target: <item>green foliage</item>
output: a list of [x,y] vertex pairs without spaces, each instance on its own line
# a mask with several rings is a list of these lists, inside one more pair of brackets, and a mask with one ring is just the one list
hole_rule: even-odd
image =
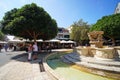
[[114,15],[105,16],[98,20],[97,23],[93,25],[90,29],[90,31],[95,31],[93,30],[100,31],[104,31],[104,35],[105,37],[109,37],[110,38],[114,41],[114,39],[119,38],[120,38],[119,34],[120,36],[120,31],[119,33],[120,29],[120,14],[112,14]]
[[54,38],[57,34],[57,30],[58,30],[56,21],[50,17],[50,15],[41,7],[39,7],[35,4],[34,3],[26,5],[19,9],[14,9],[6,13],[3,19],[2,24],[4,27],[2,29],[3,32],[6,33],[21,37],[31,39],[29,40],[33,39],[35,40],[38,39],[44,39],[42,40],[50,39]]
[[1,21],[0,24],[0,40],[4,40],[4,36],[6,36],[2,33],[1,29],[2,29]]
[[88,35],[87,34],[89,30],[89,24],[88,26],[87,22],[85,22],[81,19],[77,22],[76,22],[71,26],[72,28],[70,36],[71,39],[77,42],[81,42],[80,43],[85,40],[88,40]]
[[7,27],[12,20],[14,19],[15,15],[15,14],[17,11],[17,9],[15,8],[13,9],[12,10],[7,12],[6,14],[5,12],[5,17],[4,15],[2,22],[1,20],[2,28],[2,32],[6,34],[10,33],[10,27]]
[[4,35],[1,31],[0,29],[0,40],[4,40]]

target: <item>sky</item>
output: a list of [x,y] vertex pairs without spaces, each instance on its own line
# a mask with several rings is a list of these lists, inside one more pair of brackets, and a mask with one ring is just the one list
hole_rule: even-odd
[[88,24],[94,24],[96,23],[98,19],[103,18],[101,17],[113,14],[117,5],[120,0],[0,0],[0,19],[1,21],[3,17],[6,12],[9,11],[14,8],[20,8],[26,4],[36,3],[38,6],[43,7],[45,11],[47,11],[52,18],[56,20],[58,27],[61,27],[68,28],[68,27],[81,19],[83,19],[84,22],[88,22]]

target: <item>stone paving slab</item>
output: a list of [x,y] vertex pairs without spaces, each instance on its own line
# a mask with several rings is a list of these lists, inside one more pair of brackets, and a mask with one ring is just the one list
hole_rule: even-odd
[[[17,59],[15,59],[11,61],[5,65],[1,67],[0,68],[0,80],[52,80],[50,76],[48,76],[47,72],[43,71],[45,72],[40,72],[40,70],[39,63],[40,59],[28,62],[27,60],[27,56],[25,55]],[[42,54],[41,58],[43,56]]]

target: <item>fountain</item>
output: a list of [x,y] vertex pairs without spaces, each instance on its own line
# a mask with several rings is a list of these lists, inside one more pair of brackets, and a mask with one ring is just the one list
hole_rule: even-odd
[[77,47],[77,49],[76,49],[78,53],[79,54],[85,56],[89,56],[97,58],[95,59],[108,60],[116,60],[118,57],[118,52],[117,54],[115,50],[117,50],[113,47],[103,47],[103,43],[102,34],[105,32],[101,31],[92,31],[94,32],[90,32],[89,31],[88,36],[90,40],[89,44],[90,42],[90,47]]
[[[89,47],[83,46],[85,47],[78,46],[80,47],[75,47],[73,50],[73,52],[62,55],[61,53],[56,53],[48,55],[45,60],[47,61],[47,64],[45,64],[46,66],[45,65],[46,70],[56,78],[55,80],[73,80],[75,79],[82,80],[86,79],[84,80],[119,80],[120,76],[120,56],[119,58],[120,52],[120,47],[104,47],[103,44],[102,34],[105,32],[101,31],[95,31],[88,33],[88,34],[90,41],[90,45]],[[74,64],[74,66],[70,65],[73,64]],[[71,64],[68,66],[67,64]],[[66,62],[64,63],[62,62]],[[57,72],[59,73],[56,73]],[[83,73],[84,72],[86,73]],[[96,75],[93,75],[94,74]],[[72,76],[69,76],[70,75]],[[70,77],[67,77],[68,76]],[[105,77],[102,77],[103,76]]]
[[[120,72],[120,47],[113,47],[103,46],[103,41],[102,36],[104,32],[102,31],[92,31],[94,32],[90,32],[89,31],[88,36],[90,40],[90,46],[88,47],[75,47],[73,51],[74,52],[70,54],[66,57],[67,56],[63,56],[77,65],[81,66],[81,65],[86,67],[91,68],[92,71],[89,71],[92,73],[104,76],[110,76],[110,75],[115,78],[117,77],[117,80],[120,76],[118,75]],[[75,61],[68,58],[70,58],[74,59],[79,61]],[[99,74],[100,71],[103,74]],[[96,71],[93,70],[97,69],[96,70]]]
[[101,31],[92,31],[94,32],[90,32],[89,31],[88,36],[90,40],[90,43],[91,47],[95,47],[102,48],[103,47],[103,43],[102,34],[105,32]]

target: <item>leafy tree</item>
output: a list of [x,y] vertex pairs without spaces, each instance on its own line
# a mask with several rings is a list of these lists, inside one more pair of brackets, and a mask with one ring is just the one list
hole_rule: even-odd
[[10,32],[10,28],[6,26],[9,25],[10,22],[14,19],[15,15],[15,14],[17,11],[17,9],[15,8],[13,9],[12,10],[7,12],[6,14],[5,12],[5,16],[4,16],[2,21],[1,22],[1,26],[2,32],[6,33],[4,34],[9,34]]
[[2,26],[0,22],[0,40],[4,40],[4,35],[1,30]]
[[0,40],[4,40],[4,35],[1,31],[1,28],[0,30]]
[[113,44],[115,45],[115,39],[119,38],[120,40],[120,35],[119,37],[120,33],[119,30],[120,32],[120,14],[112,14],[114,15],[105,16],[98,20],[96,24],[93,25],[90,29],[90,31],[95,31],[93,30],[100,31],[104,31],[104,36],[110,38],[111,39]]
[[71,39],[79,43],[83,43],[83,41],[87,41],[88,39],[88,35],[87,34],[89,30],[89,26],[86,21],[85,23],[81,18],[79,21],[74,23],[71,27],[72,27],[70,37]]
[[57,30],[58,30],[56,21],[50,17],[50,16],[43,8],[36,5],[36,4],[33,3],[31,4],[26,5],[19,9],[16,9],[16,8],[12,10],[7,12],[4,17],[2,23],[3,26],[2,31],[5,33],[21,37],[28,39],[27,38],[31,40],[34,39],[35,42],[37,38],[38,39],[44,39],[42,40],[50,39],[54,38],[57,34]]

